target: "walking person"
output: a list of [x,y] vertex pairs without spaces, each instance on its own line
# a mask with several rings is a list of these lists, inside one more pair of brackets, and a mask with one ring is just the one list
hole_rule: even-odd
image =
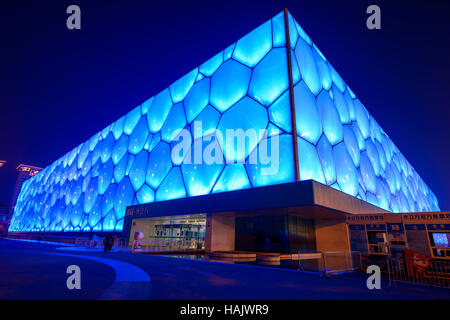
[[111,237],[109,234],[105,236],[104,241],[104,253],[110,252],[109,251],[109,247],[110,237]]
[[109,241],[108,253],[109,252],[111,252],[111,250],[114,245],[115,240],[116,236],[115,235],[111,235]]

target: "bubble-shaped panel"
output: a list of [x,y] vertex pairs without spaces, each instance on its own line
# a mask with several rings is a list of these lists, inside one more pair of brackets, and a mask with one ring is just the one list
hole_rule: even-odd
[[333,86],[332,90],[336,108],[337,108],[340,118],[340,119],[343,124],[347,124],[351,122],[350,116],[349,114],[348,107],[343,94],[339,90],[336,86]]
[[284,12],[281,12],[275,16],[272,20],[272,28],[273,46],[276,47],[280,47],[285,46],[286,42],[285,26],[284,19]]
[[323,130],[331,144],[336,144],[342,141],[343,137],[343,133],[342,124],[339,117],[338,113],[331,97],[323,90],[317,98],[318,108],[321,115]]
[[[227,162],[243,162],[248,155],[256,146],[262,137],[261,129],[262,130],[266,129],[268,122],[268,118],[266,109],[255,101],[247,97],[245,97],[234,106],[228,110],[223,114],[218,126],[218,130],[227,138],[222,143]],[[227,134],[226,130],[234,130],[235,137],[231,136],[231,134]],[[246,139],[248,142],[248,147],[246,146]]]
[[329,185],[333,184],[336,180],[335,164],[333,158],[333,150],[331,145],[325,135],[322,136],[317,145],[317,150],[322,167],[325,179],[327,184]]
[[128,148],[129,138],[127,135],[122,135],[115,144],[113,149],[112,152],[112,159],[114,164],[117,165],[117,164],[122,158],[126,153]]
[[106,163],[102,165],[99,171],[98,182],[98,194],[103,195],[110,184],[111,181],[113,177],[114,171],[114,165],[112,161],[111,160]]
[[114,201],[114,207],[117,219],[122,219],[125,215],[126,207],[132,204],[133,197],[134,195],[134,191],[130,182],[128,178],[125,178],[118,184]]
[[233,53],[233,58],[242,63],[250,67],[253,67],[268,53],[272,46],[271,27],[271,23],[272,22],[268,21],[237,41],[236,46]]
[[164,142],[160,142],[150,154],[148,161],[148,165],[146,177],[146,181],[148,185],[155,189],[157,188],[171,168],[172,166],[171,153],[170,148],[168,144]]
[[[224,165],[223,157],[218,140],[206,141],[208,140],[202,142],[203,158],[203,162],[199,164],[194,162],[194,156],[186,157],[181,167],[183,177],[186,185],[188,196],[194,196],[208,194],[211,190],[221,172]],[[216,157],[218,157],[218,161],[214,161]],[[211,155],[210,158],[206,156]]]
[[357,139],[351,126],[343,126],[344,143],[346,144],[347,148],[348,151],[352,159],[355,166],[359,166],[360,156],[360,151]]
[[132,166],[129,173],[129,178],[134,189],[136,191],[141,188],[141,187],[144,183],[146,179],[146,173],[148,158],[148,153],[146,150],[142,150],[136,157],[133,162]]
[[370,136],[369,121],[368,114],[365,108],[361,103],[359,100],[355,100],[354,103],[356,119],[360,130],[364,139],[366,139]]
[[161,137],[165,142],[171,142],[179,133],[186,125],[186,119],[184,111],[183,103],[176,103],[172,108],[161,130]]
[[173,103],[177,103],[181,101],[185,98],[195,81],[197,76],[198,70],[197,68],[196,68],[175,82],[170,86],[170,91],[173,101]]
[[322,85],[310,46],[306,42],[301,39],[299,39],[295,48],[295,56],[298,65],[300,69],[301,75],[303,79],[307,85],[314,95],[316,95],[321,91]]
[[129,135],[133,132],[134,129],[141,117],[141,110],[140,106],[138,106],[131,111],[125,116],[125,120],[123,128],[123,132]]
[[322,128],[321,119],[319,114],[317,105],[316,100],[311,92],[302,80],[301,82],[294,87],[295,110],[296,120],[297,134],[308,141],[314,144],[318,141],[322,133]]
[[329,90],[331,88],[332,82],[330,71],[327,62],[324,60],[316,49],[312,49],[312,54],[316,64],[317,70],[318,71],[322,86],[325,90]]
[[186,112],[186,116],[189,123],[191,123],[197,116],[206,106],[209,102],[210,80],[209,78],[205,78],[195,84],[192,89],[187,96],[184,102]]
[[200,66],[199,71],[204,75],[209,77],[213,75],[214,73],[219,67],[223,62],[223,52],[220,52],[220,53],[211,58]]
[[155,192],[147,185],[145,184],[137,191],[136,196],[140,204],[149,203],[153,202],[155,199]]
[[133,154],[138,154],[144,147],[146,141],[149,134],[147,123],[147,119],[145,117],[141,117],[141,118],[132,133],[129,140],[128,151]]
[[215,186],[214,185],[213,193],[230,191],[243,189],[250,188],[250,184],[247,173],[243,164],[229,164],[226,165],[219,178]]
[[156,193],[156,201],[162,201],[185,197],[186,193],[180,168],[178,167],[173,167],[167,175],[161,184]]
[[310,179],[326,184],[322,169],[316,149],[314,145],[299,137],[297,138],[298,150],[299,166],[300,176],[300,180],[310,180]]
[[110,159],[115,142],[114,138],[112,134],[109,134],[104,140],[101,145],[101,155],[100,155],[102,164],[103,163],[105,163]]
[[340,143],[335,146],[333,152],[335,165],[336,167],[337,181],[342,191],[353,196],[357,195],[359,187],[358,186],[358,181],[357,172],[352,160],[350,156],[344,143]]
[[213,76],[211,82],[211,93],[210,100],[212,105],[217,108],[220,112],[224,112],[245,95],[248,89],[251,73],[251,69],[233,60],[229,60],[223,63]]
[[283,92],[288,88],[288,81],[286,49],[284,48],[274,48],[268,53],[258,65],[254,68],[249,89],[249,95],[254,98],[262,104],[268,106]]
[[366,188],[367,186],[367,190],[373,193],[376,193],[376,181],[377,181],[375,173],[371,163],[368,157],[366,151],[361,154],[360,166],[362,175]]
[[167,89],[162,91],[162,92],[155,96],[151,104],[147,113],[148,129],[149,127],[150,132],[159,132],[172,106],[172,102],[169,90]]
[[290,92],[286,91],[269,107],[268,112],[270,120],[279,127],[287,132],[291,132],[292,130],[291,116],[290,103],[289,93]]
[[249,158],[252,159],[252,156],[260,150],[264,150],[264,155],[267,151],[267,159],[253,163],[246,162],[245,166],[250,180],[253,187],[265,186],[280,183],[293,182],[295,177],[294,172],[294,163],[292,139],[292,135],[287,134],[271,136],[270,137],[261,141],[258,148],[253,151]]
[[221,115],[216,109],[209,105],[197,116],[198,117],[194,120],[193,127],[193,136],[194,140],[198,139],[202,137],[213,133],[216,129]]

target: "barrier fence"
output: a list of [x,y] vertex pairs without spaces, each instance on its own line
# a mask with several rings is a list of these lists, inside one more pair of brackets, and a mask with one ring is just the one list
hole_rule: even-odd
[[299,266],[297,270],[319,272],[329,276],[336,275],[361,269],[362,268],[361,257],[361,253],[358,251],[322,251],[300,250],[299,249],[298,254]]
[[407,283],[412,284],[432,286],[446,288],[450,288],[450,261],[437,261],[429,259],[408,258],[398,257],[387,257],[387,270],[389,277],[389,281],[390,285],[397,283]]

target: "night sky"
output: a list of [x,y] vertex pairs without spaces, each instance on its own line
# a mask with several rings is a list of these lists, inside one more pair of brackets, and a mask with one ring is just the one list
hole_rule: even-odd
[[[15,167],[20,163],[45,167],[126,113],[282,10],[286,6],[316,44],[420,175],[437,196],[441,210],[450,210],[450,146],[450,89],[450,0],[407,1],[394,0],[386,1],[315,0],[275,1],[150,1],[117,0],[101,1],[19,1],[7,0],[0,3],[0,159],[8,162],[0,171],[0,201],[9,204],[17,175]],[[372,4],[380,5],[382,16],[382,30],[367,30],[365,9]],[[67,30],[66,25],[66,8],[73,3],[81,7],[81,30]]]

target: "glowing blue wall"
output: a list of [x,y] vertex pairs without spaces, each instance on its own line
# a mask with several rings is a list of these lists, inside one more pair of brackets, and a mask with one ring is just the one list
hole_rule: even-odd
[[[122,231],[126,206],[131,205],[295,181],[292,131],[289,96],[289,86],[285,36],[284,14],[280,13],[192,71],[47,167],[24,183],[16,205],[10,231]],[[292,51],[294,91],[300,176],[301,180],[313,179],[395,212],[439,210],[436,198],[296,22],[289,16],[289,29]],[[221,152],[219,158],[227,161],[241,159],[246,163],[192,164],[182,158],[171,157],[179,127],[190,130],[193,139],[192,146],[197,143],[203,145],[218,141]],[[250,142],[247,150],[230,150],[223,141],[215,140],[215,132],[239,128],[267,129],[267,136],[260,136]],[[265,166],[261,163],[251,164],[247,159],[260,147],[271,146],[271,139],[278,139],[280,151],[278,174],[266,175],[261,173]],[[202,132],[193,131],[193,121],[202,121]]]
[[289,22],[291,53],[292,58],[297,137],[300,175],[300,180],[312,179],[359,198],[387,210],[394,212],[411,212],[440,211],[436,197],[379,125],[296,21],[289,15]]

